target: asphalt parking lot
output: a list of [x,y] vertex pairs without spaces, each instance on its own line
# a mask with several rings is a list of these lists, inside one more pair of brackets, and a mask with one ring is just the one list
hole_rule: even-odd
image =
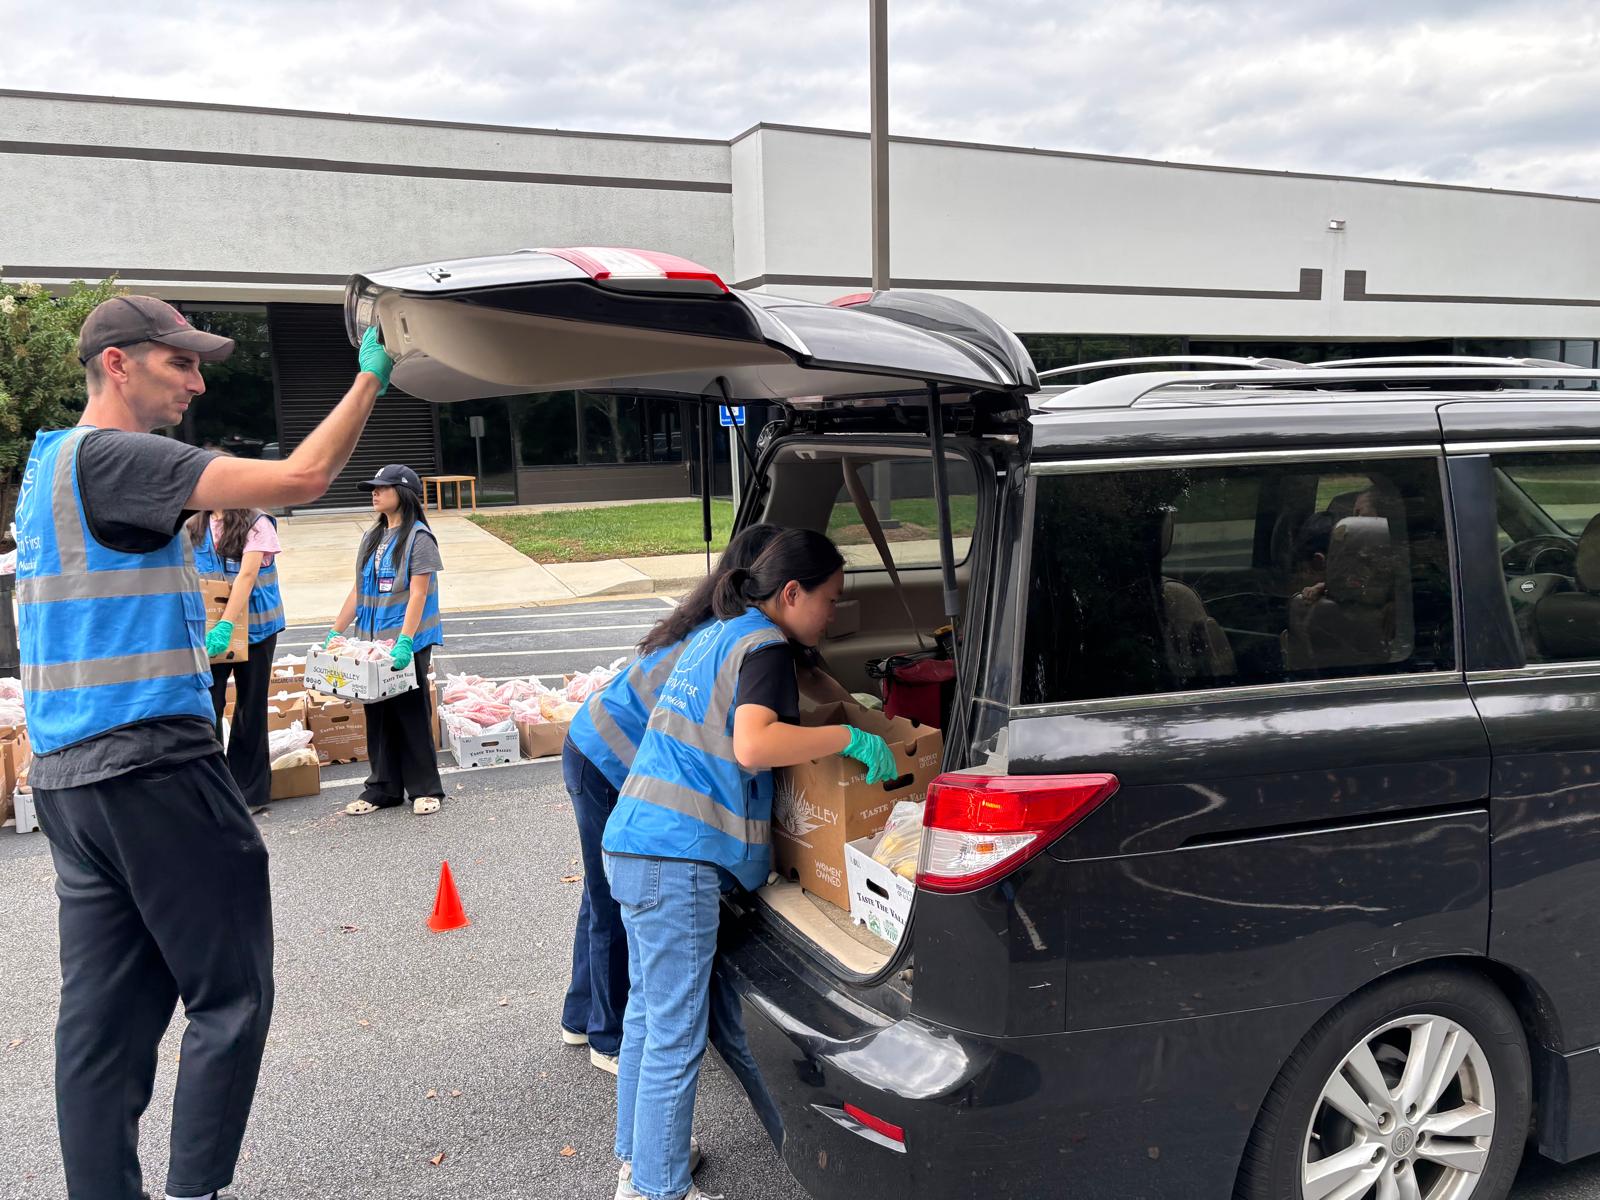
[[[557,1039],[558,1011],[567,980],[571,926],[579,900],[575,835],[557,764],[543,762],[465,771],[446,765],[446,805],[436,816],[416,817],[406,807],[356,819],[339,814],[364,766],[331,767],[322,796],[275,803],[257,818],[272,855],[278,997],[259,1093],[234,1191],[244,1200],[337,1197],[358,1200],[411,1196],[527,1199],[611,1196],[614,1082]],[[57,979],[53,875],[43,836],[0,834],[0,1142],[0,1194],[8,1200],[58,1200],[64,1192],[55,1138],[51,1046]],[[438,669],[501,677],[532,672],[555,675],[615,659],[667,606],[657,599],[446,618],[447,649]],[[708,1156],[698,1182],[731,1200],[803,1200],[731,1077],[709,1054],[695,1122]],[[1600,1200],[1600,1161],[1561,1168],[1534,1158],[1518,1178],[1517,1200]],[[159,1196],[182,1014],[162,1046],[156,1097],[143,1129],[147,1186]],[[456,877],[472,927],[436,936],[424,927],[444,858]],[[287,654],[322,630],[281,638]]]

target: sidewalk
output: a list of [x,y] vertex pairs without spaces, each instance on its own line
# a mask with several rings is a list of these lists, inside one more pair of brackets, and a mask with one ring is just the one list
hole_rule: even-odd
[[[441,607],[446,613],[567,603],[593,597],[679,593],[688,589],[704,575],[706,564],[704,553],[545,565],[534,562],[460,515],[429,514],[445,567],[439,578]],[[373,518],[365,512],[282,518],[278,526],[283,553],[277,562],[287,618],[291,625],[331,622],[353,584],[357,549]]]

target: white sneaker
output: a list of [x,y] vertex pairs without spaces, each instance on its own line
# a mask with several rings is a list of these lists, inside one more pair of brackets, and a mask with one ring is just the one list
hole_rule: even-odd
[[586,1032],[577,1032],[561,1026],[560,1030],[562,1043],[571,1046],[583,1046],[588,1044],[588,1037]]
[[[632,1185],[632,1163],[622,1163],[619,1169],[617,1189],[613,1200],[642,1200],[642,1195]],[[703,1157],[697,1138],[691,1136],[689,1165],[691,1174],[699,1169]],[[683,1200],[722,1200],[720,1197],[699,1192],[698,1187],[691,1182],[691,1189]]]
[[590,1060],[592,1065],[615,1076],[619,1070],[619,1060],[617,1055],[608,1055],[592,1047],[590,1047]]

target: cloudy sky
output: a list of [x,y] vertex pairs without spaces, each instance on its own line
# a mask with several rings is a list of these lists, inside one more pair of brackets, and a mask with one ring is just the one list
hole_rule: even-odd
[[[1600,5],[1591,0],[1118,0],[891,0],[891,124],[896,133],[1209,163],[1416,179],[1600,196]],[[759,121],[865,129],[868,121],[867,0],[413,0],[402,9],[380,1],[242,0],[190,3],[0,0],[0,86],[611,131],[728,137]]]

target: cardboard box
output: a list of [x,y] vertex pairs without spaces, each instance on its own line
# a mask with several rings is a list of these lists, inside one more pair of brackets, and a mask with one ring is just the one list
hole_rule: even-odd
[[269,799],[274,800],[320,795],[320,767],[306,763],[306,765],[272,770],[271,775]]
[[500,733],[477,736],[464,736],[452,739],[451,748],[460,767],[478,767],[517,762],[521,757],[518,736],[514,733]]
[[299,722],[303,728],[309,728],[307,714],[307,701],[306,694],[301,692],[270,695],[267,702],[267,726],[268,732],[289,728],[294,722]]
[[570,727],[570,721],[560,723],[518,724],[519,739],[522,756],[529,759],[534,759],[560,755]]
[[11,800],[14,807],[13,817],[16,833],[23,834],[36,831],[40,828],[37,819],[31,791],[25,787],[20,787]]
[[849,911],[854,921],[867,927],[871,933],[892,944],[898,944],[909,915],[915,891],[915,884],[874,860],[871,855],[882,837],[881,833],[847,843],[845,849],[847,878],[850,895]]
[[307,690],[368,702],[380,700],[417,688],[418,684],[414,662],[398,672],[387,662],[366,662],[330,653],[314,647],[309,650],[304,675]]
[[313,745],[323,766],[338,762],[360,762],[368,760],[367,737],[364,705],[344,699],[319,696],[308,705],[308,727],[312,733]]
[[899,775],[887,784],[867,785],[864,766],[839,754],[776,771],[772,829],[774,868],[818,896],[848,910],[851,904],[845,850],[847,843],[880,834],[895,803],[904,800],[923,801],[930,781],[939,773],[943,752],[942,733],[901,718],[891,719],[846,700],[810,704],[802,694],[801,723],[809,726],[849,724],[883,737],[896,757]]
[[0,824],[13,816],[12,798],[20,783],[25,783],[31,760],[31,746],[24,726],[8,727],[0,744]]
[[[231,591],[231,585],[227,580],[203,579],[201,581],[202,594],[206,602],[208,629],[223,618]],[[212,664],[239,662],[247,659],[249,624],[247,615],[242,617],[235,625],[228,646],[223,653],[209,658]]]

